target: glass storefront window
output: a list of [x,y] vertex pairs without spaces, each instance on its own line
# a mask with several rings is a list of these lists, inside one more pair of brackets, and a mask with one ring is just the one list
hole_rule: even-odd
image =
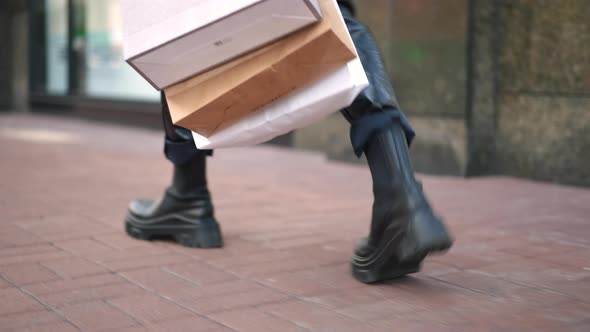
[[67,0],[45,0],[46,16],[46,40],[47,44],[46,53],[46,78],[47,76],[46,87],[47,93],[52,94],[63,95],[67,93],[68,87],[68,66],[67,17]]
[[[465,54],[464,56],[467,12],[467,0],[403,0],[373,0],[369,1],[357,1],[359,14],[362,21],[369,25],[379,43],[403,109],[410,115],[441,113],[454,116],[462,116],[464,111]],[[119,0],[34,0],[45,3],[46,13],[46,67],[43,71],[46,75],[44,93],[62,95],[68,93],[100,98],[157,101],[159,94],[149,84],[124,61],[122,39],[123,35]],[[72,44],[68,45],[68,10],[73,10],[70,16],[74,18]],[[72,4],[74,8],[68,8],[68,3]],[[68,46],[73,48],[69,53]]]
[[119,0],[102,0],[98,1],[82,0],[33,0],[42,15],[39,20],[40,25],[35,28],[45,36],[33,46],[33,52],[41,52],[42,56],[33,57],[42,61],[38,66],[34,66],[35,93],[59,96],[71,95],[86,96],[104,99],[116,99],[146,101],[158,101],[159,93],[125,62],[123,56],[123,37]]
[[159,95],[156,90],[128,65],[123,59],[122,28],[119,0],[102,0],[100,1],[86,1],[86,69],[85,78],[86,93],[90,96],[97,97],[148,100],[157,100]]

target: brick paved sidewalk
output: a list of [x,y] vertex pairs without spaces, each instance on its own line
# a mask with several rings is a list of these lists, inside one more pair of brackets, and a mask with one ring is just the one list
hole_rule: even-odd
[[426,190],[435,207],[447,221],[458,241],[448,255],[429,258],[422,273],[397,281],[368,287],[351,279],[348,261],[357,238],[367,233],[371,200],[369,171],[363,167],[326,161],[318,155],[269,147],[217,151],[210,161],[210,180],[218,216],[225,234],[226,248],[219,250],[187,249],[168,242],[143,242],[127,238],[122,227],[127,202],[139,196],[157,198],[169,181],[171,168],[163,158],[160,132],[38,116],[0,116],[0,331],[317,331],[590,331],[590,190],[498,177],[475,179],[421,176]]

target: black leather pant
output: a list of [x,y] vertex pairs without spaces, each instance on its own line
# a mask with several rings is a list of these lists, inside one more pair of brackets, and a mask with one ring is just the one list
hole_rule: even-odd
[[[354,17],[354,9],[352,2],[348,1],[338,1],[349,32],[352,38],[368,78],[369,86],[363,91],[359,95],[350,106],[341,111],[342,115],[351,123],[350,138],[357,157],[361,155],[367,142],[375,132],[389,128],[393,121],[399,121],[406,134],[407,141],[410,144],[415,135],[407,119],[400,109],[381,57],[377,44],[368,28]],[[163,91],[161,96],[163,119],[166,134],[165,151],[166,157],[176,165],[184,164],[198,154],[211,154],[213,151],[201,151],[196,148],[190,131],[173,125]]]

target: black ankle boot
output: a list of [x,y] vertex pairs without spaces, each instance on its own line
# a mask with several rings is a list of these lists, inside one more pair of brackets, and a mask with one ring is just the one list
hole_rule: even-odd
[[126,218],[126,230],[128,234],[136,238],[146,240],[164,237],[172,238],[182,245],[189,247],[211,248],[222,247],[223,243],[220,228],[214,216],[214,211],[205,177],[206,155],[200,152],[187,163],[174,168],[173,182],[159,201],[143,200],[136,200],[130,203],[129,209]]
[[443,224],[434,214],[418,183],[415,179],[409,158],[408,149],[404,132],[398,121],[394,121],[392,127],[375,134],[369,140],[364,149],[373,179],[374,200],[370,236],[358,244],[352,263],[353,275],[360,281],[368,283],[396,278],[419,270],[421,262],[428,254],[450,248],[452,242]]

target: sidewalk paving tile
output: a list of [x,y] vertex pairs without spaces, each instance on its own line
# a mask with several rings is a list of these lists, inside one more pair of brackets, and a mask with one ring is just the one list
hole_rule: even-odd
[[25,312],[39,311],[44,309],[43,305],[38,302],[28,295],[18,289],[10,288],[5,289],[0,289],[0,299],[2,299],[0,302],[0,316],[2,315]]
[[33,263],[29,264],[20,264],[4,266],[0,267],[0,274],[13,283],[19,286],[24,286],[31,284],[57,280],[61,279],[60,276],[51,270],[37,263]]
[[59,312],[76,326],[85,331],[97,331],[109,329],[119,329],[139,325],[138,322],[131,317],[114,307],[102,301],[95,301],[70,305],[60,309]]

